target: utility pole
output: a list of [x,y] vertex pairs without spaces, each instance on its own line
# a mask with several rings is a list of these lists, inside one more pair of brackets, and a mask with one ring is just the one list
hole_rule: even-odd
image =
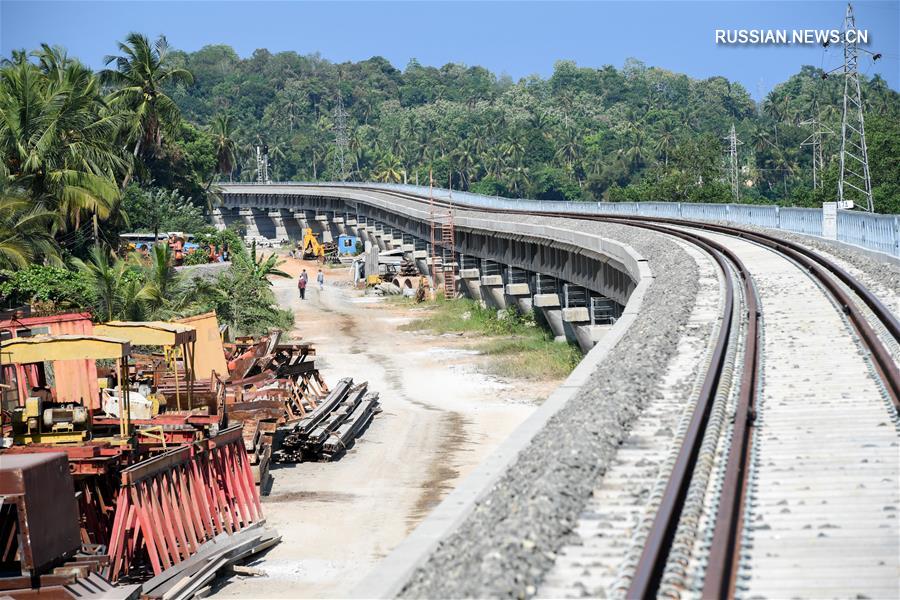
[[341,94],[339,93],[334,113],[335,149],[333,157],[334,163],[334,171],[339,176],[341,181],[345,181],[347,177],[346,170],[346,157],[349,147],[349,137],[347,129],[347,114],[344,108]]
[[848,3],[843,25],[842,36],[844,61],[842,66],[822,74],[824,80],[830,73],[842,69],[844,77],[844,88],[841,130],[840,175],[838,185],[838,193],[839,207],[844,208],[858,207],[872,213],[874,209],[864,125],[863,105],[858,71],[859,53],[865,52],[871,55],[874,61],[882,56],[859,47],[859,31],[856,26],[852,5]]
[[256,146],[257,172],[257,182],[262,183],[269,183],[268,166],[268,145],[266,144]]
[[827,133],[834,133],[818,120],[818,103],[814,103],[814,117],[803,121],[799,124],[805,126],[812,125],[813,132],[801,143],[801,147],[806,146],[811,146],[813,155],[812,165],[813,179],[813,189],[819,189],[822,185],[820,174],[824,172],[824,157],[822,145],[822,136]]
[[739,202],[740,188],[740,177],[738,163],[737,146],[743,144],[737,137],[734,124],[732,124],[729,135],[724,138],[729,144],[729,153],[728,176],[729,181],[732,191],[733,200],[735,203]]

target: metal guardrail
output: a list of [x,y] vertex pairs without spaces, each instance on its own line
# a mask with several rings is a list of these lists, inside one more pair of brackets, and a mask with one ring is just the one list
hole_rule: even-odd
[[[552,212],[562,211],[586,214],[609,214],[680,218],[690,220],[720,221],[742,225],[751,225],[822,237],[822,209],[796,208],[765,205],[725,204],[705,204],[670,202],[604,203],[514,199],[434,188],[433,192],[435,199],[450,200],[475,207]],[[900,215],[884,215],[838,210],[836,240],[900,258]],[[428,196],[429,187],[404,184],[357,182],[305,182],[265,183],[248,182],[220,185],[224,189],[241,186],[284,186],[313,187],[318,186],[357,187],[361,186],[413,193]]]

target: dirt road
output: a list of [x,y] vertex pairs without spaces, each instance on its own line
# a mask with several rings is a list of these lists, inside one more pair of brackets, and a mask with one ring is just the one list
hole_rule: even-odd
[[337,281],[346,277],[346,269],[326,270],[327,285],[321,293],[315,283],[315,264],[302,263],[311,276],[306,301],[300,301],[295,285],[302,262],[288,259],[281,267],[296,278],[275,280],[275,290],[282,306],[294,308],[297,324],[293,335],[316,344],[319,366],[329,384],[347,376],[368,381],[370,390],[380,391],[383,409],[356,444],[337,462],[274,466],[272,494],[264,499],[263,509],[269,524],[283,536],[283,542],[254,564],[268,573],[267,577],[235,578],[217,590],[216,597],[275,598],[342,597],[415,527],[449,490],[521,423],[551,391],[557,382],[510,382],[479,374],[478,367],[487,359],[466,348],[468,341],[454,336],[434,336],[399,331],[397,327],[415,317],[416,309],[400,308],[366,297]]

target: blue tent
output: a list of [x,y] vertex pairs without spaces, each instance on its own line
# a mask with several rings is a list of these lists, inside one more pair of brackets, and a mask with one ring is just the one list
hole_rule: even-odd
[[356,236],[348,235],[345,234],[338,236],[338,252],[342,255],[354,255],[357,253],[356,246],[358,239]]

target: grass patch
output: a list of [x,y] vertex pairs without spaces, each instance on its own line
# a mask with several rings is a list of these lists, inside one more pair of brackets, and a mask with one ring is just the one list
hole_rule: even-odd
[[[439,297],[434,303],[416,305],[425,308],[422,317],[400,328],[407,331],[430,331],[437,334],[450,333],[474,333],[486,338],[476,346],[478,350],[494,358],[489,371],[497,375],[528,379],[557,379],[566,377],[581,360],[582,355],[578,348],[572,345],[555,342],[550,334],[535,323],[534,314],[520,315],[513,308],[498,314],[496,310],[484,308],[470,299],[460,299],[449,301]],[[413,305],[413,300],[403,299]]]

